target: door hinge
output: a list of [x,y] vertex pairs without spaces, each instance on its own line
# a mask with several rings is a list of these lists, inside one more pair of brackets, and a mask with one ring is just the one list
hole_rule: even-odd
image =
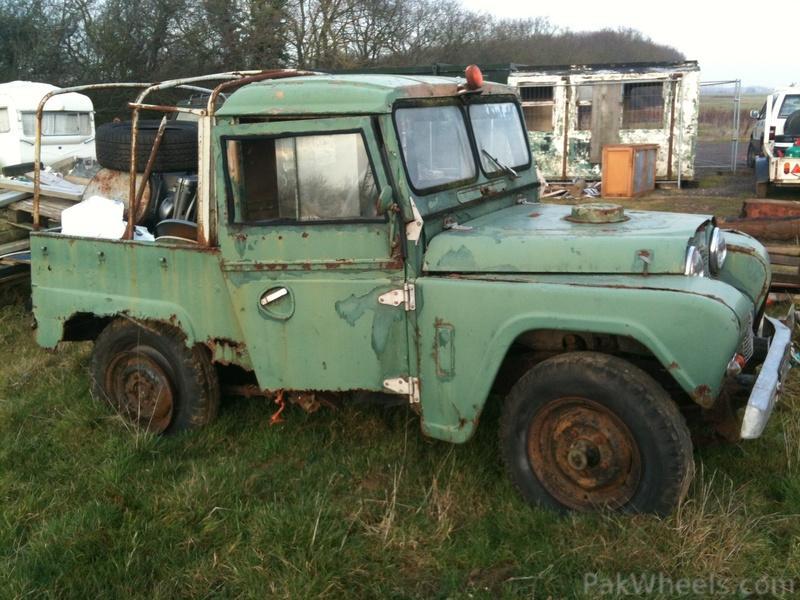
[[419,378],[415,377],[398,377],[384,380],[383,385],[384,389],[389,393],[408,396],[409,403],[413,405],[419,404],[420,400],[420,391]]
[[415,285],[411,283],[404,283],[403,287],[392,290],[383,294],[378,297],[378,302],[385,305],[398,306],[404,303],[406,311],[412,311],[416,309],[415,292]]
[[413,242],[418,245],[424,222],[414,201],[413,197],[409,197],[409,200],[412,213],[412,220],[406,224],[406,239]]

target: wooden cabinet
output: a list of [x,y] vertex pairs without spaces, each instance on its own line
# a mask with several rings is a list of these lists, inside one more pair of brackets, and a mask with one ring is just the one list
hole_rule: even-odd
[[602,154],[602,176],[601,193],[604,198],[627,198],[639,196],[655,189],[655,172],[658,144],[616,144],[604,146]]

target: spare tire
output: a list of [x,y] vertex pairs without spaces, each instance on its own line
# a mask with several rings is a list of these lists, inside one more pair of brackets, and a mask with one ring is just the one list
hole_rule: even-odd
[[797,110],[791,113],[790,113],[785,122],[784,127],[784,135],[789,136],[796,137],[800,137],[800,110]]
[[[189,121],[169,121],[166,126],[153,166],[152,172],[189,171],[196,171],[198,158],[197,140],[198,136],[197,123]],[[97,161],[105,168],[129,172],[130,165],[131,121],[104,124],[96,128],[95,143]],[[140,120],[138,124],[136,157],[137,165],[137,172],[143,172],[149,158],[160,124],[160,120]]]

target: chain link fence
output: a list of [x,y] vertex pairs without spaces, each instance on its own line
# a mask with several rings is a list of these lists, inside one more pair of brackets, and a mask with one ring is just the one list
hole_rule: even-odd
[[698,133],[695,168],[701,170],[729,171],[733,173],[746,167],[746,150],[753,123],[749,116],[750,102],[743,102],[741,80],[705,81],[700,83],[700,101],[698,119]]

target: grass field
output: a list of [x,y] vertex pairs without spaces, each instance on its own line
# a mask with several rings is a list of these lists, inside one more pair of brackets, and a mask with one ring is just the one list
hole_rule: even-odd
[[[700,103],[698,119],[698,136],[701,141],[728,141],[732,138],[734,109],[733,102],[733,92],[731,88],[731,95],[726,96],[706,93],[700,95]],[[752,109],[760,109],[766,100],[766,95],[750,95],[746,94],[741,96],[739,111],[739,140],[745,140],[749,137],[755,121],[748,116]]]
[[[559,516],[523,504],[507,482],[496,454],[499,398],[492,398],[474,440],[459,447],[422,438],[416,417],[404,408],[342,406],[307,415],[298,408],[288,408],[282,425],[268,425],[275,407],[260,399],[224,398],[219,420],[204,430],[160,439],[130,430],[110,409],[90,397],[87,367],[90,345],[68,345],[50,353],[34,344],[30,316],[19,302],[0,307],[0,596],[118,597],[392,597],[396,598],[597,597],[605,577],[697,578],[701,585],[774,592],[771,597],[793,597],[789,590],[800,591],[800,375],[794,374],[776,414],[762,439],[736,445],[708,444],[696,450],[697,475],[687,500],[674,515],[664,518],[604,514]],[[660,596],[675,597],[675,587]]]

